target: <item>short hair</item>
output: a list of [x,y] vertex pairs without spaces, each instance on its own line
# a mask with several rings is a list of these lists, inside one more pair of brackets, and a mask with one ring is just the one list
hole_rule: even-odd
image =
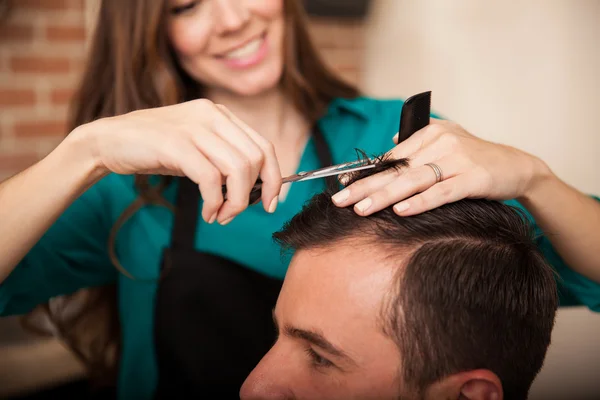
[[[558,302],[557,289],[554,273],[535,244],[534,230],[522,211],[499,202],[480,199],[457,201],[415,216],[399,217],[390,207],[366,217],[358,216],[351,207],[339,208],[331,202],[332,191],[328,190],[314,197],[273,237],[285,250],[323,249],[348,240],[360,244],[378,247],[386,261],[398,260],[396,276],[384,298],[381,317],[383,331],[396,342],[402,357],[400,377],[404,388],[411,393],[423,394],[429,385],[447,376],[464,371],[479,369],[489,369],[501,378],[505,399],[526,399],[531,385],[542,366],[550,341]],[[353,174],[346,185],[385,169],[408,165],[406,160],[378,160],[378,167]]]

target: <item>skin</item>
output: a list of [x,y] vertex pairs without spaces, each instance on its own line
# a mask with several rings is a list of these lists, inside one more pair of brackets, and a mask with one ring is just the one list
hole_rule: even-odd
[[[226,224],[247,207],[250,190],[259,175],[262,180],[262,203],[266,211],[275,212],[281,187],[281,173],[296,169],[301,156],[297,149],[308,139],[308,123],[287,101],[278,85],[283,63],[281,44],[283,40],[282,0],[212,0],[204,2],[184,0],[169,0],[167,21],[169,36],[175,51],[188,74],[206,80],[208,97],[172,106],[137,111],[116,117],[101,119],[78,127],[50,154],[34,166],[0,184],[0,216],[3,222],[0,228],[0,247],[7,249],[0,260],[0,281],[4,279],[67,207],[88,188],[110,173],[127,174],[141,173],[186,176],[197,183],[204,199],[202,215],[205,222]],[[219,58],[226,52],[242,46],[257,35],[257,31],[266,34],[267,50],[262,58],[243,68],[230,66]],[[228,196],[225,202],[221,193],[221,184],[227,184]],[[53,196],[37,196],[45,187]],[[277,159],[285,160],[281,166]]]
[[[384,261],[372,246],[358,246],[354,243],[340,243],[327,249],[303,250],[296,253],[288,270],[274,313],[279,333],[278,340],[248,377],[240,390],[241,399],[409,399],[417,397],[408,393],[400,394],[404,387],[398,375],[401,370],[401,355],[396,345],[382,330],[381,314],[382,302],[394,281],[395,267]],[[479,370],[463,372],[449,377],[429,387],[424,399],[502,399],[502,384],[491,371]]]
[[[168,26],[168,35],[181,66],[196,80],[210,89],[209,97],[214,98],[220,92],[227,92],[241,96],[255,96],[267,91],[274,91],[283,68],[283,31],[284,27],[283,4],[281,0],[275,1],[246,0],[242,1],[204,1],[195,6],[188,0],[173,0],[171,4],[171,13]],[[265,58],[256,67],[244,68],[231,68],[224,65],[223,56],[230,51],[251,40],[263,36],[267,37],[269,50]]]
[[[391,205],[399,216],[410,216],[465,198],[485,198],[495,200],[517,199],[532,215],[543,231],[557,233],[548,236],[553,246],[571,268],[593,280],[600,282],[600,258],[595,250],[600,246],[600,203],[571,187],[559,179],[542,160],[515,148],[486,141],[476,137],[454,122],[431,119],[431,124],[398,145],[394,137],[395,147],[389,152],[392,158],[410,158],[410,169],[382,173],[359,181],[334,195],[332,201],[339,207],[353,206],[358,215],[367,216]],[[435,172],[426,163],[436,163],[443,171],[443,181],[437,184]]]
[[[264,209],[274,213],[281,190],[281,176],[295,172],[309,133],[309,123],[291,106],[278,86],[283,61],[280,45],[283,41],[282,0],[169,0],[168,34],[174,50],[186,72],[208,88],[207,98],[166,107],[138,111],[116,117],[100,119],[77,128],[53,151],[38,163],[0,184],[0,246],[3,250],[0,260],[0,283],[8,276],[18,263],[71,203],[91,186],[110,173],[126,174],[143,173],[186,176],[197,183],[204,199],[202,216],[205,221],[226,224],[246,208],[250,189],[259,175],[263,181],[262,200]],[[469,196],[519,198],[544,228],[561,234],[552,236],[553,244],[572,268],[600,281],[600,258],[595,250],[600,246],[600,206],[557,179],[542,162],[517,150],[477,139],[455,124],[439,122],[423,130],[391,151],[395,157],[411,156],[414,168],[406,175],[373,177],[351,186],[346,201],[335,203],[341,206],[354,204],[366,198],[372,198],[372,207],[367,210],[357,204],[356,211],[362,216],[408,198],[409,206],[401,215],[421,212],[446,202]],[[243,44],[265,31],[270,39],[267,57],[250,67],[233,71],[217,59],[225,52]],[[423,164],[438,161],[448,181],[435,185],[432,171]],[[222,201],[221,184],[227,184],[228,200]],[[172,14],[173,8],[182,8],[185,12]]]
[[[382,298],[381,294],[386,292],[393,275],[393,269],[383,263],[375,264],[366,257],[358,257],[343,246],[326,251],[300,251],[292,261],[274,312],[279,332],[279,339],[246,380],[240,392],[242,399],[269,399],[273,398],[322,399],[392,398],[398,391],[397,377],[400,360],[397,348],[393,341],[384,335],[378,321]],[[337,355],[325,346],[312,339],[317,333],[346,356]]]

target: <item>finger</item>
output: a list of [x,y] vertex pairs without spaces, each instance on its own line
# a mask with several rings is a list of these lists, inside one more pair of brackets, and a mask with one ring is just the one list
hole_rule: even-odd
[[221,187],[222,184],[221,173],[205,156],[201,154],[193,143],[186,146],[182,146],[181,152],[178,156],[181,171],[192,181],[198,184],[203,200],[202,213],[202,217],[207,223],[211,224],[216,220],[218,211],[223,203],[223,199]]
[[395,180],[401,174],[408,170],[406,169],[398,170],[394,168],[390,168],[390,169],[359,180],[353,183],[339,192],[332,196],[332,200],[337,207],[345,207],[349,205],[354,204],[364,199],[373,193],[381,189]]
[[[433,118],[430,118],[430,125],[433,124],[445,125],[449,123],[449,121],[435,118],[431,117]],[[393,139],[394,144],[398,145],[399,133],[398,131],[394,136]]]
[[446,126],[447,122],[442,123],[437,123],[431,124],[414,133],[414,134],[394,147],[390,152],[391,156],[396,159],[405,158],[410,158],[415,153],[428,145],[439,137],[448,130]]
[[202,134],[191,136],[196,146],[202,153],[219,171],[225,177],[225,181],[227,188],[227,199],[218,212],[217,219],[221,224],[227,223],[248,206],[250,191],[256,180],[251,174],[251,162],[240,152],[213,132],[206,131]]
[[449,179],[434,185],[427,190],[419,194],[413,196],[397,204],[393,208],[395,213],[401,216],[409,216],[419,214],[433,209],[443,205],[461,200],[468,197],[470,178],[465,174]]
[[213,125],[213,131],[222,139],[235,148],[239,152],[245,155],[251,164],[251,175],[257,177],[262,167],[264,156],[262,149],[257,144],[245,131],[243,127],[239,126],[228,114],[230,114],[224,106],[216,105],[217,113],[214,118]]
[[[366,216],[399,202],[417,193],[423,192],[436,183],[436,175],[433,169],[429,165],[424,165],[419,167],[410,169],[393,181],[379,190],[373,193],[355,205],[354,208],[358,215]],[[459,173],[451,159],[445,159],[436,163],[442,171],[444,180],[455,176]]]
[[260,170],[260,176],[263,183],[261,188],[262,196],[263,206],[267,212],[274,212],[277,206],[278,196],[281,190],[282,180],[281,172],[280,168],[273,145],[245,123],[224,106],[219,105],[220,110],[240,127],[259,147],[262,151],[264,156],[263,163]]

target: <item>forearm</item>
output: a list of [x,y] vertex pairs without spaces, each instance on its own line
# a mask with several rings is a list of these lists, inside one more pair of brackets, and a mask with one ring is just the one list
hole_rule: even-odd
[[33,166],[0,184],[0,255],[0,282],[4,280],[19,262],[68,206],[88,188],[100,179],[104,173],[97,165],[88,149],[87,136],[78,132],[65,140],[49,155]]
[[600,247],[600,203],[594,199],[574,189],[548,171],[523,198],[519,199],[523,206],[528,209],[555,249],[570,268],[595,281],[600,283],[600,255],[598,251]]

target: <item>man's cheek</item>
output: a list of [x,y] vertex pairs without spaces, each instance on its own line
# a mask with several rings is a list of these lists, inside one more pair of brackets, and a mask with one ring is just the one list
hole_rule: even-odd
[[301,390],[297,390],[299,400],[300,399],[315,399],[346,400],[353,398],[352,391],[347,390],[351,387],[351,382],[343,376],[339,375],[339,373],[323,372],[313,370],[309,371],[301,387]]

